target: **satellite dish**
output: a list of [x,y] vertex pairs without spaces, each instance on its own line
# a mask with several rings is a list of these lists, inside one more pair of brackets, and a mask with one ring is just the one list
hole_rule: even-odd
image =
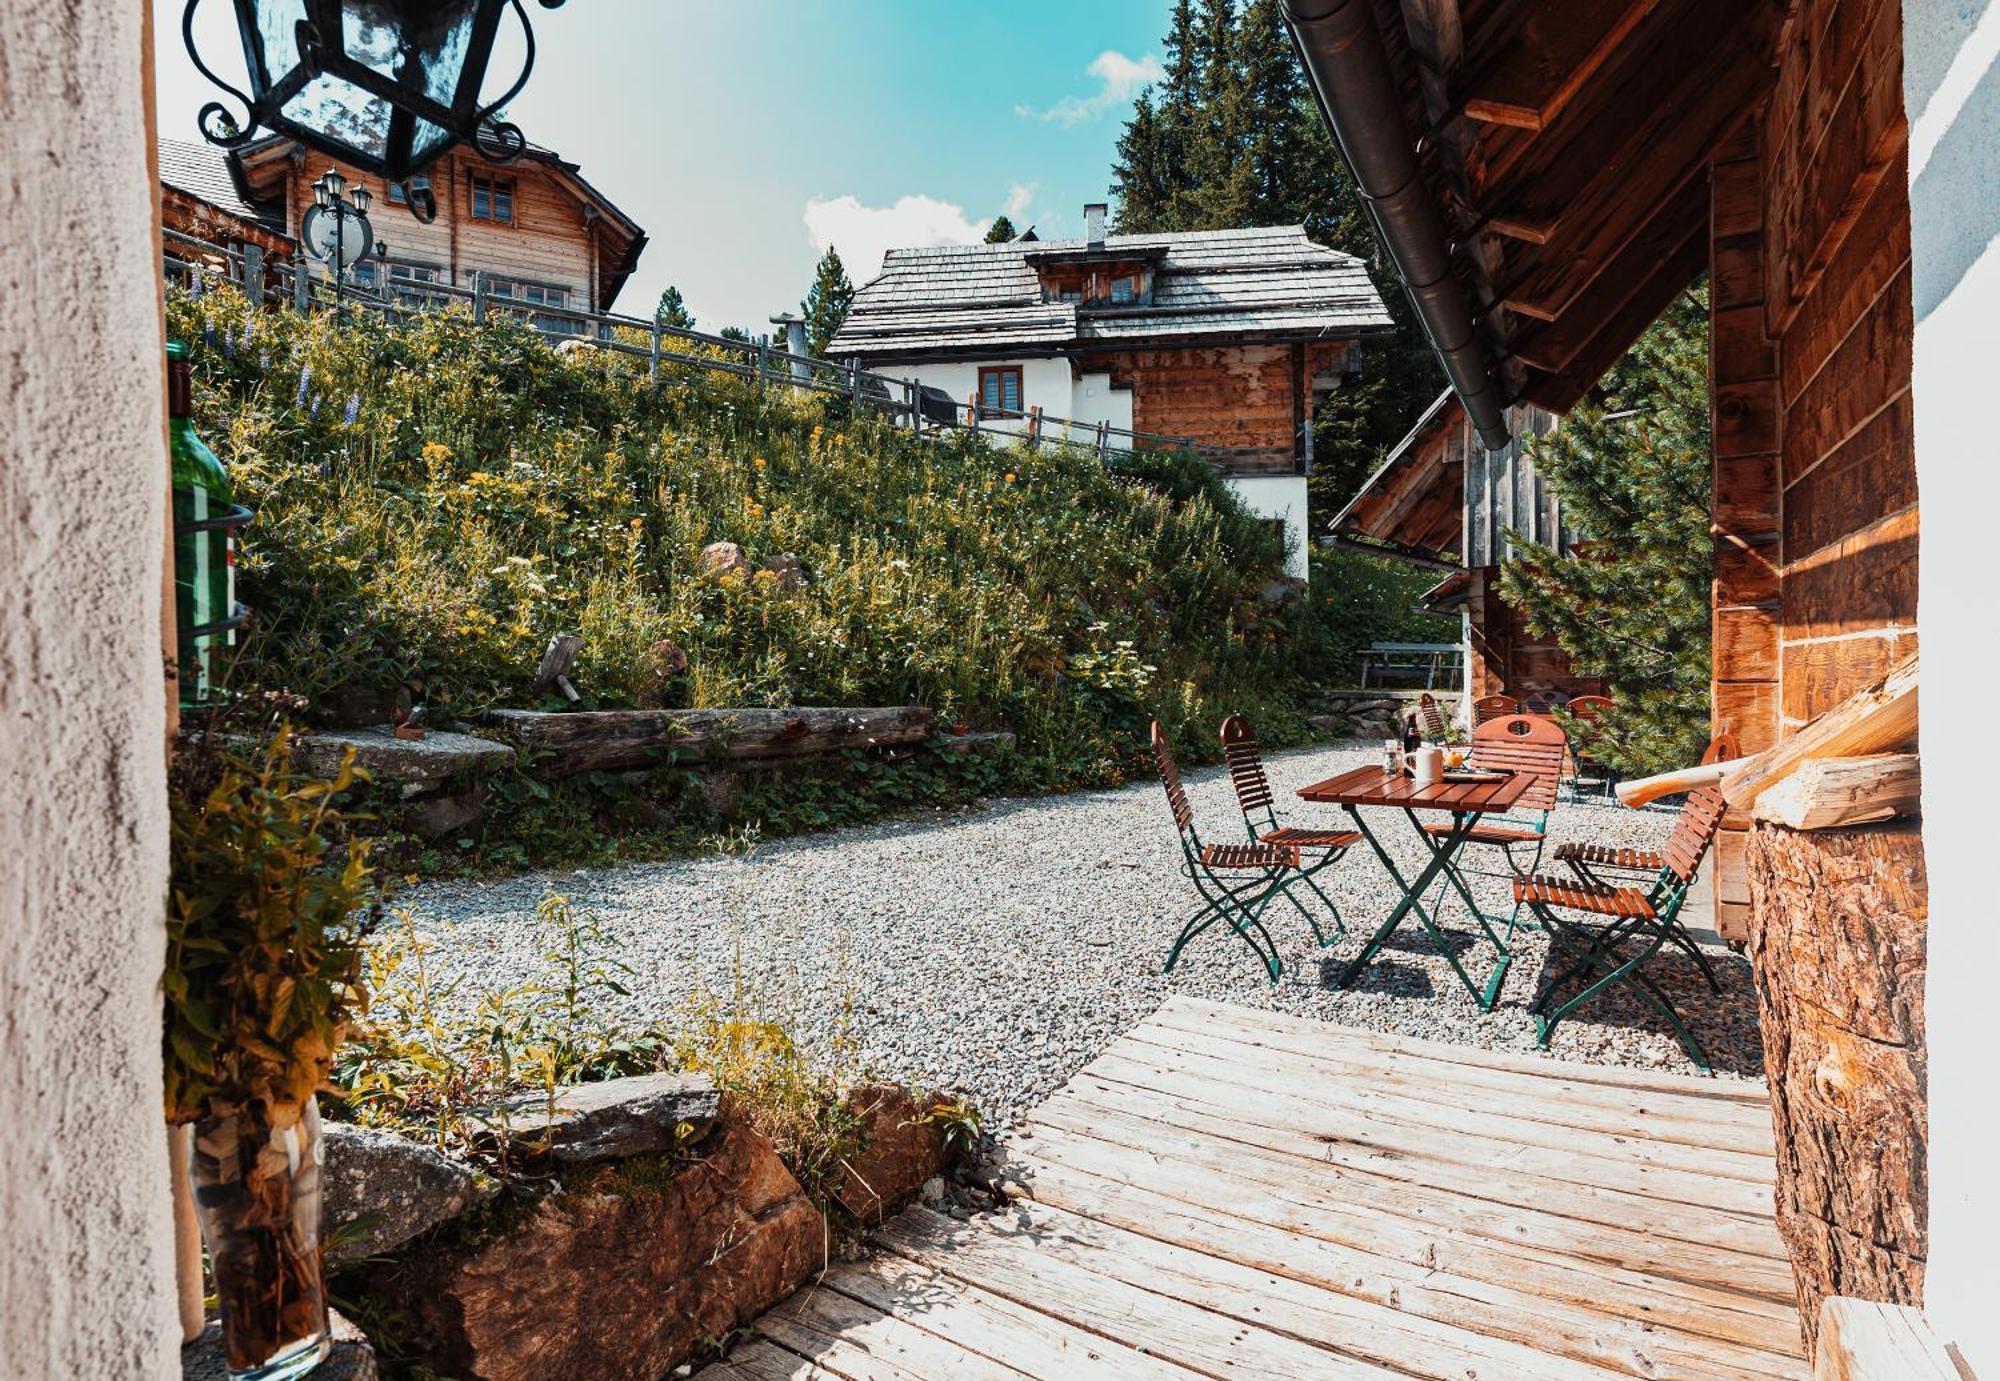
[[339,217],[315,205],[307,210],[301,223],[301,239],[307,253],[316,258],[345,268],[353,266],[368,255],[372,247],[372,233],[365,216],[354,213]]

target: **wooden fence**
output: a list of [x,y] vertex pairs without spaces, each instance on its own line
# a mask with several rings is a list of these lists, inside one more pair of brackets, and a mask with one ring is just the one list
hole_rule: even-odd
[[[527,302],[489,291],[488,275],[479,274],[471,288],[429,280],[387,279],[379,292],[334,283],[300,258],[272,262],[256,245],[218,245],[169,228],[165,230],[164,279],[169,284],[228,282],[261,302],[288,303],[300,312],[333,311],[379,314],[391,323],[463,303],[477,322],[497,313],[523,320],[547,334],[647,360],[648,376],[657,381],[662,364],[691,366],[750,380],[759,387],[778,386],[848,398],[855,407],[874,410],[921,434],[984,433],[1031,446],[1066,445],[1090,449],[1101,457],[1127,456],[1142,450],[1189,451],[1218,462],[1190,438],[1134,431],[1109,424],[1046,415],[1039,407],[1015,412],[952,399],[916,383],[860,369],[854,361],[844,363],[776,348],[767,335],[741,340],[666,325],[656,320]],[[709,353],[691,353],[689,346],[705,347]]]

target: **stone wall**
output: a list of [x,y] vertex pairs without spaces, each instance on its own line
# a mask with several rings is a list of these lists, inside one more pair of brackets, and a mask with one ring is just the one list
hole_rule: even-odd
[[161,1096],[159,979],[164,952],[162,890],[166,864],[165,731],[160,618],[166,487],[163,336],[152,158],[149,7],[124,0],[68,0],[68,4],[0,6],[0,168],[0,243],[7,245],[5,361],[0,376],[0,809],[0,1006],[5,1033],[0,1069],[0,1218],[7,1240],[0,1272],[0,1372],[19,1377],[160,1377],[177,1365],[171,1217]]
[[[1379,741],[1390,736],[1399,736],[1404,719],[1418,710],[1422,691],[1367,690],[1322,692],[1318,697],[1320,711],[1313,719],[1314,725],[1337,738]],[[1448,722],[1456,720],[1460,698],[1456,692],[1431,692]]]

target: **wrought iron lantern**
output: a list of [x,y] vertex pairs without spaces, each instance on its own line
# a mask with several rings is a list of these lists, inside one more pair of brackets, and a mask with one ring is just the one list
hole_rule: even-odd
[[[507,162],[526,148],[521,130],[495,115],[525,86],[536,56],[533,33],[521,0],[233,0],[251,90],[247,95],[215,74],[197,52],[192,29],[200,0],[188,0],[183,19],[183,39],[198,70],[246,108],[240,119],[218,100],[203,106],[197,121],[209,141],[232,149],[267,129],[394,182],[406,182],[457,143],[473,142],[488,159]],[[498,99],[481,104],[480,92],[503,13],[510,8],[519,16],[527,49],[521,75]],[[544,8],[557,8],[564,0],[538,0]]]

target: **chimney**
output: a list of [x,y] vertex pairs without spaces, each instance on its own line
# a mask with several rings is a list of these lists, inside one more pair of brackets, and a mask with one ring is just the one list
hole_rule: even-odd
[[1101,248],[1105,240],[1105,222],[1108,210],[1107,203],[1089,203],[1083,207],[1083,216],[1087,246],[1091,248]]

